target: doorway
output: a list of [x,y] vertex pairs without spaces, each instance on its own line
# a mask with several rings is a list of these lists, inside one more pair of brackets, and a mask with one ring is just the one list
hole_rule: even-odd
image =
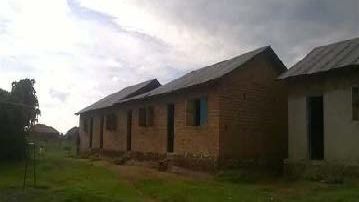
[[307,99],[308,121],[308,129],[309,151],[309,156],[311,160],[323,160],[324,158],[324,125],[323,104],[323,96],[314,96],[312,97],[308,97]]
[[127,113],[127,151],[131,151],[131,141],[132,125],[132,112],[130,109]]
[[172,153],[174,150],[174,109],[174,104],[168,104],[167,109],[167,152]]
[[90,135],[89,148],[93,148],[92,147],[93,142],[92,144],[93,140],[92,142],[93,139],[93,119],[91,116],[90,121]]
[[100,149],[104,148],[103,147],[103,138],[104,124],[104,116],[101,116],[100,125]]

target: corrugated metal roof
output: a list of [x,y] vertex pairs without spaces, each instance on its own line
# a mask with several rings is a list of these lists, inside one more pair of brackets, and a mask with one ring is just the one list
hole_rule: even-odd
[[322,46],[315,48],[307,55],[303,59],[297,63],[286,72],[279,76],[279,79],[284,79],[301,75],[308,75],[316,73],[324,72],[339,68],[356,65],[359,65],[359,37],[354,39],[348,40],[338,42],[324,46]]
[[154,89],[161,85],[158,81],[157,79],[153,79],[131,86],[129,86],[123,89],[118,92],[111,94],[89,106],[83,109],[76,113],[76,114],[80,114],[86,112],[98,109],[109,107],[113,105],[114,103],[119,102],[122,100]]
[[204,67],[186,74],[183,76],[170,82],[155,89],[146,93],[124,100],[122,102],[139,99],[143,98],[157,95],[170,93],[181,89],[186,88],[204,83],[213,80],[220,78],[226,74],[241,66],[253,58],[257,55],[267,50],[273,51],[270,46],[266,46],[255,50],[250,52],[248,52],[234,58],[217,63],[213,65]]

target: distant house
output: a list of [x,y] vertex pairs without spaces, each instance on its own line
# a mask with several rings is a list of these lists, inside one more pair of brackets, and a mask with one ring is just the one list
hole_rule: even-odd
[[56,129],[50,126],[48,126],[44,124],[35,124],[30,130],[30,135],[36,138],[47,139],[54,139],[59,138],[60,134]]
[[296,163],[300,162],[309,164],[315,160],[315,165],[318,161],[331,163],[350,164],[358,164],[359,160],[359,149],[358,145],[359,139],[359,38],[343,41],[315,48],[300,61],[279,77],[286,80],[289,88],[288,103],[289,135],[289,153],[288,162]]
[[69,141],[73,143],[75,143],[76,147],[76,154],[80,154],[80,140],[79,127],[73,127],[69,130],[68,130],[64,136],[64,139]]
[[[287,113],[286,88],[281,81],[276,80],[280,73],[286,72],[286,68],[270,47],[263,47],[236,57],[189,73],[162,86],[158,85],[147,92],[125,98],[121,97],[110,102],[103,110],[79,111],[81,127],[80,132],[82,151],[100,148],[104,154],[113,155],[118,155],[126,152],[139,159],[160,160],[169,157],[176,164],[187,167],[204,169],[246,162],[264,163],[279,162],[287,157]],[[92,134],[92,139],[89,143],[87,134]],[[83,120],[93,120],[89,122]]]
[[73,127],[69,130],[68,130],[64,136],[65,139],[70,140],[76,140],[79,135],[79,127]]

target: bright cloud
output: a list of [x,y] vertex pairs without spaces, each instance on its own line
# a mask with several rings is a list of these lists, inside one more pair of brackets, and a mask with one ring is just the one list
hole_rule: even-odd
[[157,78],[164,83],[190,70],[222,60],[260,46],[271,45],[287,65],[291,65],[305,54],[314,46],[339,40],[358,36],[359,4],[357,0],[348,0],[338,1],[330,0],[308,1],[310,0],[288,2],[283,0],[260,1],[256,0],[248,2],[243,0],[213,1],[207,0],[187,1],[177,0],[173,1],[157,0],[150,1],[140,0],[107,1],[97,0],[56,0],[52,1],[40,0],[0,1],[0,87],[9,90],[12,81],[28,77],[36,79],[36,87],[42,113],[40,122],[53,126],[63,132],[78,124],[78,119],[74,113],[104,96],[126,86],[152,78]]

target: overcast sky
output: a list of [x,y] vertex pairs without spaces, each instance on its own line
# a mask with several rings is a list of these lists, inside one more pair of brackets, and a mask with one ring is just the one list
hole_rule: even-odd
[[152,78],[158,78],[161,83],[165,83],[191,70],[226,59],[265,45],[270,45],[289,68],[315,46],[359,36],[359,0],[353,0],[265,0],[229,0],[225,1],[213,0],[145,0],[141,1],[133,0],[125,1],[113,0],[109,1],[99,0],[14,0],[10,1],[0,0],[0,88],[10,90],[11,82],[24,78],[35,78],[36,88],[42,114],[38,121],[53,126],[63,133],[79,122],[74,113],[101,98],[126,86]]

